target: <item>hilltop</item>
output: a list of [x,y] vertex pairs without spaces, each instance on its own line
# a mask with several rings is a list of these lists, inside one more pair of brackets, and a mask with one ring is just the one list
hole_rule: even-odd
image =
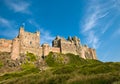
[[[49,55],[44,58],[43,58],[42,62],[38,62],[40,61],[38,57],[33,54],[28,52],[27,54],[21,55],[21,60],[15,61],[14,62],[10,59],[9,58],[11,54],[7,53],[1,53],[0,56],[0,71],[4,71],[5,72],[1,73],[0,79],[0,83],[3,84],[19,84],[23,83],[30,84],[52,84],[116,84],[120,83],[120,62],[104,62],[106,63],[96,60],[90,59],[86,59],[86,60],[82,58],[77,55],[72,54],[68,53],[69,54],[56,53],[50,52]],[[9,63],[5,63],[8,61],[5,61],[9,59],[9,61]],[[8,69],[6,73],[4,70],[4,69]],[[11,70],[12,69],[10,67],[15,68]]]

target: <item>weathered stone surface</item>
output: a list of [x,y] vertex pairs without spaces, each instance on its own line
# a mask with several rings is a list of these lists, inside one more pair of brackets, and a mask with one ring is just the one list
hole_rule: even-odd
[[94,49],[90,48],[89,48],[85,45],[86,46],[81,45],[80,40],[80,39],[76,37],[77,36],[71,37],[69,36],[67,40],[66,39],[59,36],[56,37],[52,42],[52,47],[50,47],[48,43],[47,45],[46,43],[41,46],[40,45],[40,32],[38,32],[38,31],[34,33],[26,32],[23,27],[20,27],[19,33],[17,37],[12,40],[0,39],[0,52],[10,52],[11,54],[11,59],[16,60],[20,58],[20,54],[26,54],[24,53],[29,52],[33,53],[38,56],[42,58],[43,56],[47,56],[49,53],[50,52],[64,53],[64,54],[68,53],[72,53],[76,55],[78,55],[83,58],[86,59],[97,59],[96,55],[96,51]]
[[12,40],[0,39],[0,52],[11,52],[12,42]]
[[53,40],[52,45],[54,47],[59,47],[61,52],[62,53],[66,54],[67,53],[72,53],[76,55],[78,55],[83,58],[86,59],[97,59],[96,54],[96,53],[95,49],[90,48],[89,49],[87,45],[83,45],[85,46],[81,45],[80,40],[79,38],[75,37],[71,37],[69,36],[67,40],[63,38],[59,37],[59,39],[57,36],[55,40]]

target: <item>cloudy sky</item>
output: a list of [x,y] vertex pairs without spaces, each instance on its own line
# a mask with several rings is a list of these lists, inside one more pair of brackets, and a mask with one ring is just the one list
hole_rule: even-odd
[[76,36],[80,38],[82,44],[86,44],[90,47],[96,49],[97,55],[99,60],[104,61],[120,61],[120,0],[0,0],[0,38],[12,39],[18,35],[18,31],[20,26],[23,25],[25,26],[25,30],[31,32],[40,31],[41,35],[41,44],[45,42],[50,44],[53,39],[54,39],[56,35],[67,38],[69,36]]

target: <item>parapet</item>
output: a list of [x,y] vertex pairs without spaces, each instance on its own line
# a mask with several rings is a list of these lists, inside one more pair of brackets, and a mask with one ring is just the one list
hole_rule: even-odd
[[48,43],[44,43],[43,45],[42,43],[42,47],[50,47]]
[[88,48],[88,46],[87,45],[83,45],[83,47]]

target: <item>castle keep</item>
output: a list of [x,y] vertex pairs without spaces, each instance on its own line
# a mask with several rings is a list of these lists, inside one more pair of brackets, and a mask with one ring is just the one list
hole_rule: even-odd
[[11,59],[15,60],[20,58],[20,54],[25,54],[26,52],[30,52],[35,54],[36,55],[41,57],[43,56],[47,56],[49,53],[50,52],[64,53],[64,54],[68,53],[72,53],[73,54],[78,55],[83,58],[86,59],[97,59],[96,57],[96,53],[95,49],[90,48],[89,49],[87,45],[81,45],[80,40],[79,38],[75,37],[68,37],[68,39],[65,39],[61,37],[57,36],[52,42],[52,47],[48,44],[44,44],[40,45],[40,32],[38,32],[38,31],[34,33],[26,32],[23,27],[20,27],[19,33],[17,37],[12,40],[0,39],[0,52],[10,52],[11,54]]

